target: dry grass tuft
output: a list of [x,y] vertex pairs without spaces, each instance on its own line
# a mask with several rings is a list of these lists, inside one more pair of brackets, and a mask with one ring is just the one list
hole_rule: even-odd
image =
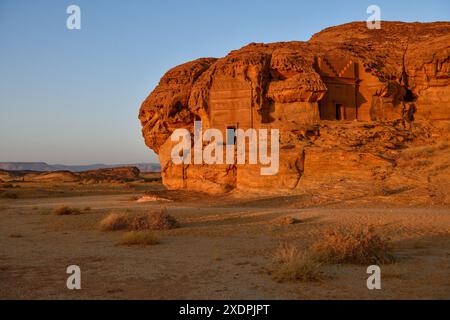
[[135,231],[154,230],[166,230],[180,227],[176,219],[167,213],[167,209],[163,209],[159,212],[153,211],[146,214],[139,214],[133,217],[131,217],[123,213],[112,213],[105,217],[100,223],[100,229],[104,231],[127,230]]
[[291,216],[284,216],[274,220],[274,223],[280,225],[289,225],[296,224],[300,222],[300,220],[295,218]]
[[100,225],[100,229],[103,231],[112,231],[128,229],[129,227],[129,218],[127,214],[119,213],[111,213],[101,220]]
[[22,234],[18,233],[12,233],[8,236],[11,238],[22,238],[23,236]]
[[317,260],[323,263],[339,264],[344,263],[369,265],[367,264],[382,264],[395,262],[395,258],[392,252],[392,248],[388,239],[384,239],[380,235],[376,234],[373,227],[369,226],[361,228],[341,229],[326,232],[324,236],[312,246],[312,251]]
[[164,230],[173,229],[179,227],[179,224],[175,218],[167,213],[167,209],[163,209],[158,212],[151,212],[147,214],[143,214],[135,216],[130,223],[130,229],[135,231],[144,230]]
[[299,251],[295,246],[288,244],[282,244],[275,252],[273,257],[275,264],[274,268],[271,273],[272,277],[277,281],[281,282],[292,281],[315,281],[319,280],[321,276],[320,269],[321,264],[314,259],[313,255],[306,251]]
[[120,242],[121,245],[125,245],[129,246],[134,245],[139,245],[143,246],[148,245],[155,245],[159,243],[159,240],[152,232],[148,231],[130,231],[123,234],[121,239]]
[[69,206],[62,206],[54,209],[53,212],[56,215],[77,215],[82,213],[80,209],[68,207]]
[[18,195],[16,193],[6,192],[7,193],[3,193],[1,196],[2,198],[9,199],[18,199]]

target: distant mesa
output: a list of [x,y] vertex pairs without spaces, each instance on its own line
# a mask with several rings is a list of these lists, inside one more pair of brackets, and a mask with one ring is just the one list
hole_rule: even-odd
[[15,170],[9,171],[0,169],[0,180],[4,182],[77,182],[89,184],[99,183],[120,182],[127,182],[141,180],[145,180],[140,171],[137,167],[119,167],[115,168],[105,168],[78,172],[64,171],[42,171],[20,170]]
[[160,172],[160,165],[157,163],[147,163],[125,164],[108,165],[104,164],[76,165],[64,165],[56,164],[52,165],[44,162],[0,162],[0,169],[10,171],[21,171],[25,170],[36,171],[65,171],[78,172],[90,170],[104,169],[108,168],[129,167],[134,167],[138,168],[142,172]]
[[43,162],[2,162],[0,165],[0,182],[12,182],[16,181],[31,182],[66,182],[95,183],[122,182],[142,180],[146,180],[149,174],[152,181],[156,179],[151,173],[159,173],[159,164],[151,163],[143,163],[135,165],[110,165],[98,164],[78,166],[49,165]]
[[[326,29],[316,34],[307,42],[252,43],[221,58],[203,58],[182,64],[168,71],[141,105],[139,116],[146,145],[157,153],[160,159],[163,183],[170,189],[188,189],[219,193],[235,190],[261,190],[282,192],[306,190],[312,186],[334,185],[340,181],[349,181],[363,186],[382,178],[387,179],[397,170],[395,160],[401,150],[418,143],[434,143],[430,137],[442,134],[432,124],[450,120],[450,22],[420,23],[383,22],[380,30],[369,30],[364,22],[354,22]],[[259,165],[176,165],[171,162],[170,153],[174,142],[170,142],[170,135],[177,127],[192,130],[194,120],[201,120],[204,128],[218,128],[224,133],[227,128],[276,128],[280,130],[280,172],[275,176],[261,176]],[[417,127],[405,129],[402,124],[406,114],[416,121]]]

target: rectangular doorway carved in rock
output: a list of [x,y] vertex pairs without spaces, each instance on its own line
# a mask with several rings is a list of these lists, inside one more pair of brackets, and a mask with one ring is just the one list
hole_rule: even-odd
[[226,145],[235,145],[236,143],[236,126],[227,126],[226,131]]
[[338,103],[336,103],[335,106],[335,116],[336,120],[341,120],[345,119],[345,109],[343,105]]

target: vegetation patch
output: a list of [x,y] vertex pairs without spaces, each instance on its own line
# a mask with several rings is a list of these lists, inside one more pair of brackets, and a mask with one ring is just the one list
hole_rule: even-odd
[[11,238],[22,238],[23,236],[22,234],[18,233],[12,233],[8,236]]
[[272,274],[273,279],[279,282],[284,282],[303,281],[301,282],[315,281],[319,280],[321,277],[320,269],[321,265],[309,251],[301,251],[296,247],[290,244],[282,244],[275,250],[273,257],[274,266],[270,273]]
[[180,227],[178,221],[172,216],[168,214],[167,209],[164,208],[160,211],[153,211],[149,213],[145,214],[136,215],[132,220],[130,224],[130,229],[135,231],[142,230],[166,230]]
[[373,227],[368,226],[361,228],[353,228],[339,229],[326,232],[312,247],[312,251],[317,260],[323,263],[336,264],[360,264],[364,265],[375,264],[383,264],[396,262],[392,250],[392,246],[389,240],[376,233]]
[[6,192],[7,193],[2,193],[1,196],[2,198],[7,199],[18,199],[18,195],[16,193]]
[[129,227],[129,218],[127,214],[121,213],[111,213],[101,220],[100,225],[100,229],[103,231],[114,231],[128,229]]
[[100,229],[104,231],[129,230],[132,231],[157,230],[166,230],[180,227],[178,221],[172,216],[167,213],[167,209],[165,208],[159,211],[153,211],[143,214],[138,214],[131,218],[128,214],[120,213],[112,213],[105,217],[100,223]]
[[82,214],[82,211],[80,209],[76,208],[72,208],[68,206],[62,206],[54,209],[53,212],[56,215],[77,215]]
[[130,231],[123,234],[120,241],[120,244],[129,246],[136,245],[144,246],[149,245],[154,245],[159,244],[159,239],[150,231]]
[[295,218],[291,216],[284,216],[274,220],[274,223],[280,225],[289,225],[296,224],[300,222],[300,220]]

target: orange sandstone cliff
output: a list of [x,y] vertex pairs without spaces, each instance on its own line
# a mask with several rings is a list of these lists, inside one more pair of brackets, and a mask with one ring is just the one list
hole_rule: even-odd
[[[354,22],[326,29],[316,34],[308,42],[252,43],[221,58],[203,58],[180,65],[168,71],[158,85],[142,104],[139,113],[145,143],[158,154],[161,162],[163,183],[170,189],[188,189],[219,193],[235,190],[252,190],[278,192],[294,192],[337,187],[345,183],[345,189],[364,190],[373,185],[382,184],[386,188],[402,188],[406,185],[433,184],[433,168],[420,168],[429,172],[415,180],[409,175],[407,150],[434,146],[438,153],[448,154],[446,142],[450,118],[450,22],[420,23],[382,22],[382,29],[369,30],[364,22]],[[194,120],[202,120],[203,129],[214,128],[224,131],[228,128],[276,128],[280,130],[280,170],[275,176],[260,176],[258,165],[174,165],[169,157],[173,144],[169,137],[176,128],[186,128],[192,132]],[[448,175],[447,159],[440,157],[441,172]],[[417,170],[411,169],[412,177]]]

